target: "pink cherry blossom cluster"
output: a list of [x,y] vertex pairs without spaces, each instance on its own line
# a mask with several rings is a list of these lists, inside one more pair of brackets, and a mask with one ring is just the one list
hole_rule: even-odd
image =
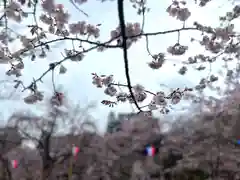
[[185,1],[178,1],[174,0],[172,4],[168,7],[166,11],[168,12],[170,16],[175,17],[179,20],[184,22],[185,21],[191,16],[191,12],[187,9],[189,8],[183,7],[187,4],[186,3]]
[[[168,108],[169,103],[173,105],[178,104],[186,91],[192,91],[192,89],[190,88],[186,88],[182,91],[180,91],[180,89],[173,91],[170,95],[166,95],[163,91],[161,91],[154,93],[147,90],[141,85],[138,84],[132,87],[134,93],[134,97],[137,102],[137,103],[141,103],[145,101],[148,96],[146,95],[151,95],[152,99],[149,104],[144,106],[144,108],[147,107],[149,111],[156,110],[160,109],[160,112],[164,114],[169,112],[169,106]],[[133,98],[129,93],[123,92],[120,88],[119,92],[116,87],[127,87],[127,85],[120,84],[118,83],[114,83],[114,80],[113,75],[105,76],[107,75],[102,75],[100,76],[95,73],[92,73],[93,77],[92,78],[92,84],[96,86],[98,88],[105,88],[104,93],[109,96],[112,97],[116,97],[116,101],[111,101],[103,100],[103,104],[111,106],[114,104],[116,105],[119,102],[125,102],[134,103]]]
[[[129,48],[132,44],[133,43],[140,39],[142,37],[140,36],[139,36],[142,32],[140,23],[127,23],[126,26],[126,30],[125,30],[127,38],[128,37],[132,37],[128,39],[127,40],[127,47]],[[116,39],[118,42],[118,44],[122,44],[122,37],[120,36],[121,34],[121,29],[119,25],[115,30],[112,30],[110,35],[111,37],[111,39]]]
[[49,27],[48,31],[53,34],[68,36],[71,34],[76,35],[76,34],[83,35],[92,36],[96,38],[100,37],[100,29],[96,26],[89,24],[88,25],[85,21],[81,21],[74,23],[68,23],[70,15],[67,11],[65,11],[63,6],[58,4],[55,4],[53,0],[46,0],[42,2],[42,7],[46,13],[45,14],[41,14],[40,19],[45,24],[49,25]]
[[79,22],[70,24],[69,27],[71,35],[72,34],[76,34],[85,35],[92,36],[96,38],[98,38],[100,36],[99,32],[100,34],[100,29],[96,26],[89,24],[88,25],[85,21],[81,21]]

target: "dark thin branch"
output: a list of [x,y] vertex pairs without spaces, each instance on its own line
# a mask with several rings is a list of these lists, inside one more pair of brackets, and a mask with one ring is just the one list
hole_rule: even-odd
[[[48,44],[60,41],[67,40],[75,41],[79,41],[80,43],[85,42],[89,44],[96,45],[92,48],[95,49],[102,46],[102,47],[109,48],[118,48],[121,46],[117,45],[112,45],[108,44],[110,43],[117,39],[115,38],[110,40],[104,43],[100,43],[91,41],[78,38],[77,38],[63,37],[65,38],[61,38],[52,40],[45,42],[41,42],[40,44],[36,45],[34,45],[33,49],[44,46],[48,45]],[[28,48],[24,48],[20,50],[20,54],[22,54],[26,53],[31,50],[33,50]]]
[[[33,81],[35,82],[32,82],[29,86],[25,86],[25,87],[22,91],[22,92],[28,89],[31,89],[29,88],[33,85],[31,84],[36,84],[38,82],[42,82],[42,80],[51,70],[52,72],[53,66],[55,67],[54,68],[57,66],[61,65],[64,62],[71,58],[73,58],[81,54],[86,53],[98,48],[99,46],[97,45],[95,46],[94,46],[88,49],[84,50],[83,50],[80,52],[71,56],[66,57],[60,61],[53,63],[51,63],[52,66],[48,66],[50,67],[38,78]],[[107,44],[113,41],[114,40],[110,40],[104,43],[102,44]]]
[[[40,42],[40,37],[39,39],[40,36],[38,32],[38,26],[39,28],[37,19],[36,14],[38,1],[34,1],[33,8],[33,15],[35,24],[37,28],[35,32],[37,36],[37,39],[40,45],[41,43]],[[41,47],[42,52],[44,52],[44,50],[42,46],[42,44]]]
[[4,17],[5,15],[2,15],[0,18],[0,22]]
[[38,138],[32,136],[28,133],[26,133],[26,132],[19,129],[19,131],[22,135],[23,133],[23,136],[26,136],[22,139],[29,139],[38,143],[39,144],[41,144],[41,147],[42,145],[39,140],[40,139],[36,139]]
[[87,17],[89,17],[89,15],[81,9],[75,4],[73,0],[70,0],[70,3],[79,11]]
[[149,33],[142,33],[132,36],[128,37],[130,38],[142,36],[153,36],[166,34],[173,33],[181,31],[195,30],[199,31],[199,29],[195,27],[191,27],[187,28],[182,28],[170,30],[157,32]]
[[[118,48],[121,46],[117,45],[110,45],[110,43],[111,43],[120,37],[121,36],[117,36],[116,38],[110,40],[106,43],[102,43],[86,40],[78,38],[69,37],[65,37],[48,41],[46,42],[41,42],[40,44],[36,45],[34,45],[33,49],[40,47],[45,46],[52,43],[66,40],[77,41],[81,42],[80,43],[84,42],[90,44],[95,45],[99,47],[110,48]],[[181,31],[194,30],[198,30],[197,28],[191,27],[190,28],[186,28],[176,29],[164,31],[157,32],[151,33],[143,33],[143,32],[139,34],[132,36],[128,37],[129,39],[141,36],[145,36],[146,38],[150,36],[162,35],[164,34],[173,33]],[[23,48],[25,49],[20,50],[21,54],[23,54],[27,52],[32,49],[27,48]]]
[[[146,9],[145,5],[143,5],[142,10],[142,23],[141,32],[143,33],[144,32],[145,22],[145,15]],[[143,2],[143,0],[140,1]]]
[[130,77],[129,72],[128,62],[127,47],[127,39],[125,29],[125,22],[124,18],[123,1],[125,0],[118,0],[118,13],[120,26],[121,30],[122,42],[123,53],[125,68],[125,73],[127,81],[128,88],[134,102],[134,103],[139,111],[141,112],[142,111],[140,107],[139,107],[137,102],[134,96],[132,89]]
[[[7,16],[5,11],[3,16],[5,20],[4,22],[5,26],[6,33],[8,29],[8,21]],[[4,0],[4,12],[7,8],[7,0]]]
[[149,45],[149,41],[148,36],[145,36],[146,40],[146,49],[149,55],[154,59],[154,56],[153,55],[150,51]]
[[36,45],[35,48],[41,46],[41,45],[43,46],[47,44],[48,44],[64,40],[68,40],[75,41],[83,42],[94,45],[102,46],[106,48],[118,48],[121,46],[115,45],[111,45],[103,43],[95,42],[91,41],[78,38],[64,37],[62,38],[56,39],[45,42],[40,44],[40,45]]
[[[117,45],[112,45],[104,43],[100,43],[92,41],[82,39],[78,38],[67,37],[63,37],[63,38],[56,39],[45,42],[40,44],[41,45],[37,45],[33,48],[36,48],[42,45],[44,45],[60,41],[64,40],[68,40],[77,41],[88,43],[94,45],[102,46],[106,48],[118,48],[121,46]],[[141,33],[133,36],[127,37],[129,38],[133,38],[141,36],[153,36],[165,34],[179,32],[179,31],[194,30],[199,30],[196,28],[190,27],[192,28],[186,28],[176,29],[164,31],[157,32],[151,33]],[[120,37],[119,35],[118,37],[117,37],[109,42],[110,43],[114,40]]]
[[180,44],[180,31],[176,32],[178,33],[177,42],[177,44]]
[[54,75],[54,70],[52,70],[52,80],[53,90],[55,94],[56,92],[55,80]]

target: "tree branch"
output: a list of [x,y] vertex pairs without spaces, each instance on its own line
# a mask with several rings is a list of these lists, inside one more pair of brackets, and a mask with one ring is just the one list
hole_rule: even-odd
[[126,29],[125,26],[124,14],[123,3],[124,0],[118,0],[118,12],[119,20],[121,31],[122,41],[123,55],[125,67],[125,73],[127,81],[127,83],[130,94],[131,95],[135,105],[136,105],[137,109],[141,112],[142,111],[140,107],[139,107],[137,102],[134,96],[131,86],[131,82],[129,72],[128,62],[127,47],[127,39],[125,29]]

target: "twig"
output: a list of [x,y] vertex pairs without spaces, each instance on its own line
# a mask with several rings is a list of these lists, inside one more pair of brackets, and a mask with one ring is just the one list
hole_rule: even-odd
[[54,68],[52,71],[52,82],[54,93],[56,93],[56,89],[54,77]]
[[[67,60],[75,57],[81,54],[86,53],[99,47],[97,44],[96,46],[94,46],[86,50],[83,50],[80,52],[71,56],[66,57],[60,61],[53,63],[51,63],[48,69],[38,78],[33,81],[29,86],[25,86],[25,87],[22,91],[22,92],[28,89],[31,89],[29,88],[33,85],[31,84],[35,84],[40,81],[41,83],[42,81],[42,79],[53,69],[57,66],[61,64]],[[114,40],[110,40],[106,42],[103,44],[107,44],[113,41]]]
[[89,17],[89,15],[78,7],[77,6],[74,2],[73,0],[70,0],[70,2],[73,6],[87,17]]
[[149,45],[149,41],[148,36],[145,36],[146,40],[146,49],[149,55],[154,59],[154,56],[153,55],[150,51]]
[[[42,42],[39,44],[34,46],[33,49],[46,45],[52,43],[60,41],[67,40],[83,42],[94,45],[97,45],[98,47],[113,48],[118,48],[121,46],[117,45],[110,45],[110,43],[111,43],[120,37],[121,36],[117,36],[116,38],[110,40],[106,43],[102,43],[86,40],[78,38],[66,37],[61,38],[52,40],[46,42]],[[181,31],[194,30],[199,30],[196,28],[190,27],[192,28],[184,28],[171,30],[165,31],[156,32],[152,33],[142,33],[132,36],[128,37],[129,39],[141,36],[145,36],[147,39],[150,36],[160,35],[164,34],[173,33]],[[21,53],[22,54],[27,52],[31,50],[32,49],[26,48],[19,50]]]
[[41,49],[43,53],[44,51],[42,45],[42,44],[39,37],[40,37],[38,31],[38,27],[39,29],[37,18],[36,16],[37,4],[39,2],[35,1],[34,0],[33,8],[34,6],[33,11],[33,13],[34,21],[36,25],[37,29],[35,30],[35,34],[36,32],[38,42],[41,46]]
[[195,27],[191,27],[187,28],[182,28],[170,30],[157,32],[149,33],[141,33],[133,36],[127,37],[130,38],[142,36],[150,36],[161,35],[166,34],[173,33],[181,31],[195,30],[199,30],[198,31],[200,30]]

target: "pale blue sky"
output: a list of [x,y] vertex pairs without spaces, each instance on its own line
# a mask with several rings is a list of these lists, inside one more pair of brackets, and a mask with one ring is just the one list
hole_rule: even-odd
[[[101,100],[110,98],[104,94],[103,90],[95,88],[91,83],[91,73],[94,72],[107,75],[112,74],[115,76],[115,80],[125,84],[126,81],[124,71],[124,66],[121,49],[111,49],[101,53],[94,51],[87,54],[83,61],[78,63],[68,62],[64,64],[69,70],[65,75],[56,76],[56,82],[57,86],[62,86],[64,90],[68,95],[70,100],[75,103],[79,103],[83,106],[92,101],[96,102],[97,108],[93,111],[93,115],[100,130],[103,130],[106,124],[106,117],[109,111],[112,110],[120,112],[124,111],[132,112],[131,106],[124,104],[111,109],[100,104]],[[185,56],[179,57],[175,57],[167,56],[172,60],[164,65],[162,69],[154,71],[149,68],[146,63],[151,60],[146,51],[144,39],[133,45],[129,51],[129,65],[132,84],[139,83],[143,85],[147,88],[153,91],[161,90],[160,84],[165,84],[170,88],[183,88],[187,86],[191,87],[197,84],[200,78],[206,76],[208,72],[198,73],[190,69],[186,76],[180,76],[177,72],[181,65],[181,61],[186,60],[189,56],[204,52],[203,48],[196,43],[190,43],[191,37],[200,38],[200,32],[192,31],[181,32],[181,44],[190,46],[188,51]],[[103,24],[100,28],[101,32],[100,40],[105,41],[109,39],[109,35],[111,30],[116,28],[118,24],[117,7],[116,1],[108,1],[104,3],[97,1],[90,1],[80,7],[91,16],[87,18],[83,15],[66,0],[55,0],[59,3],[63,3],[65,8],[71,13],[71,21],[79,21],[84,20],[92,24]],[[145,32],[153,32],[174,29],[182,27],[181,22],[171,17],[166,13],[166,9],[171,2],[170,0],[161,1],[152,0],[147,3],[151,10],[146,16]],[[211,25],[215,26],[219,25],[218,16],[223,15],[232,6],[223,0],[214,0],[205,7],[201,8],[194,4],[194,0],[188,0],[189,4],[188,6],[192,14],[189,20],[187,21],[186,26],[192,26],[194,21],[207,25]],[[46,59],[38,59],[35,63],[26,58],[24,73],[21,79],[27,84],[31,82],[33,77],[39,77],[48,67],[49,62],[54,61],[58,61],[62,59],[60,52],[63,52],[63,49],[70,45],[69,43],[59,43],[57,47],[53,49]],[[150,48],[152,53],[166,52],[167,47],[176,43],[177,33],[171,33],[173,34],[157,36],[150,38]],[[2,112],[5,118],[9,115],[16,109],[24,108],[21,100],[8,100],[1,103]],[[141,22],[141,16],[137,16],[135,11],[127,0],[125,0],[125,16],[126,22]],[[50,76],[46,76],[44,83],[38,87],[42,89],[50,96],[52,88]],[[23,25],[30,21],[11,26],[22,32],[27,33]],[[1,79],[5,79],[5,74],[6,66],[0,66]],[[214,65],[213,73],[220,69],[223,64],[219,63]],[[12,48],[16,50],[20,47],[15,43]],[[177,64],[174,68],[172,65],[173,62]],[[34,109],[39,109],[39,106],[35,106]],[[21,96],[26,95],[22,93]]]

